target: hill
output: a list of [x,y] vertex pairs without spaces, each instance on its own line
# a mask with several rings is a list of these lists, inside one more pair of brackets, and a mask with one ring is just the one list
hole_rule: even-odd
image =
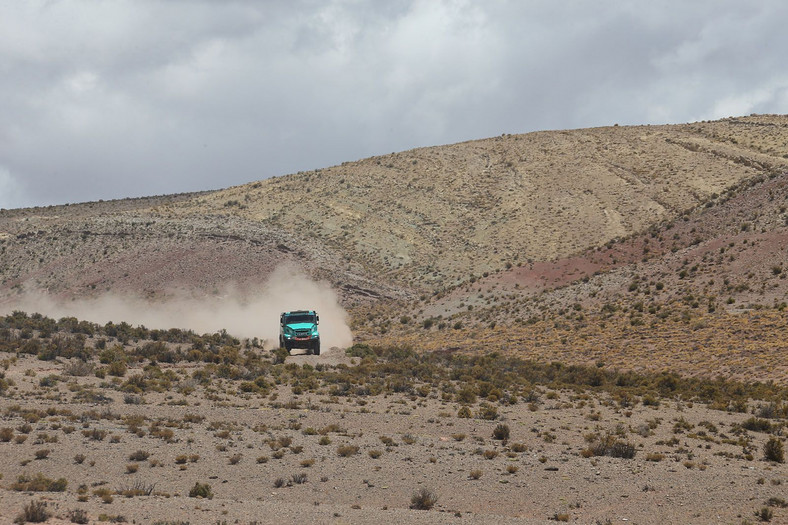
[[[739,366],[724,358],[714,370],[743,377],[756,369],[782,380],[787,373],[772,362],[773,352],[783,350],[780,315],[786,295],[786,181],[788,169],[788,116],[757,115],[681,125],[614,127],[511,135],[391,154],[211,192],[19,210],[0,210],[0,298],[10,311],[29,290],[42,291],[60,301],[112,295],[162,303],[174,297],[254,296],[279,267],[287,266],[314,279],[329,282],[349,311],[356,340],[380,344],[411,344],[421,349],[495,349],[622,366],[667,369],[682,363],[686,372],[703,373],[708,358],[750,329],[749,314],[772,318],[753,333],[769,343],[758,346],[759,358]],[[660,359],[650,359],[655,348],[661,348]]]
[[341,292],[347,305],[379,298],[399,298],[444,290],[511,265],[555,261],[645,231],[657,224],[668,222],[745,181],[782,172],[788,164],[788,116],[753,116],[681,125],[618,127],[508,135],[453,145],[425,148],[352,162],[334,167],[265,180],[214,192],[0,212],[0,242],[3,249],[1,294],[7,296],[27,286],[66,296],[88,296],[110,291],[160,297],[173,289],[210,293],[230,282],[243,288],[261,283],[278,264],[289,263],[316,278],[329,280]]

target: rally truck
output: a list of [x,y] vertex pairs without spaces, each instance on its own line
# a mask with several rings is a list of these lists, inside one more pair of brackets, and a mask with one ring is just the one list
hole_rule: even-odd
[[292,348],[300,348],[307,349],[308,353],[316,355],[320,355],[320,338],[318,330],[319,317],[315,311],[309,310],[299,310],[280,313],[280,330],[279,343],[281,348],[285,348],[289,353]]

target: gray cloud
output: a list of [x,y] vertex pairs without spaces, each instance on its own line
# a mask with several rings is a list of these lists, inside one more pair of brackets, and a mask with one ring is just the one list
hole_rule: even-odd
[[681,122],[757,112],[788,113],[788,35],[779,25],[788,18],[788,8],[782,1],[630,2],[484,1],[319,2],[171,1],[57,2],[0,0],[0,208],[212,189],[403,149],[534,130],[621,124]]

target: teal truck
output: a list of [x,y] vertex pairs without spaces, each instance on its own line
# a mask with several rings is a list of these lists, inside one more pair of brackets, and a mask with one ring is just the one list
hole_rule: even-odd
[[292,348],[302,348],[315,355],[320,355],[320,338],[318,330],[319,317],[315,311],[309,310],[298,310],[294,311],[283,312],[280,316],[280,334],[279,339],[280,347],[286,349],[289,353]]

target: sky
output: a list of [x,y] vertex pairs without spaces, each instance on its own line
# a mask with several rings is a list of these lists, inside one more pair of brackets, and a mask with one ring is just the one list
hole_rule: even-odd
[[641,0],[423,0],[269,0],[126,0],[0,0],[0,208],[27,207],[217,189],[280,175],[326,167],[381,154],[512,133],[613,125],[679,123],[758,113],[788,113],[788,3],[781,0]]

